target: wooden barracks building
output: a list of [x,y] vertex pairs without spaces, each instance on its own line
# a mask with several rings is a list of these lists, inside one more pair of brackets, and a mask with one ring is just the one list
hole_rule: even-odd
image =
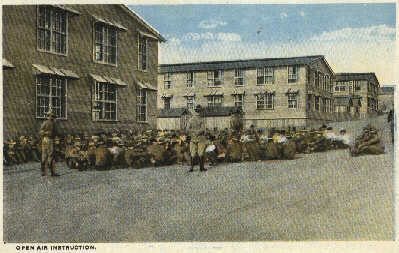
[[229,115],[232,108],[239,107],[243,109],[246,128],[253,124],[259,128],[277,128],[310,126],[335,121],[333,89],[333,78],[334,74],[324,56],[320,55],[313,56],[225,61],[204,62],[180,64],[161,64],[159,68],[158,83],[158,106],[161,110],[158,116],[158,128],[163,129],[179,128],[184,125],[178,117],[186,115],[197,104],[206,107],[205,115],[207,119],[207,128],[212,129],[229,127]]
[[4,138],[11,138],[18,135],[37,135],[42,122],[46,117],[46,113],[51,109],[56,113],[61,133],[80,133],[86,131],[90,133],[114,128],[129,129],[136,127],[156,127],[157,110],[156,106],[157,94],[158,43],[166,40],[158,32],[125,5],[20,5],[18,6],[3,6],[3,113]]
[[363,118],[373,116],[377,114],[379,107],[378,97],[379,95],[380,85],[375,73],[336,73],[334,80],[335,111],[343,113],[343,115],[348,114],[347,117],[358,118]]

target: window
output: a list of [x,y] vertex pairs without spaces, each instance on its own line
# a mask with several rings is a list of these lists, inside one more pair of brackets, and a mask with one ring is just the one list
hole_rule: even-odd
[[288,83],[292,83],[297,82],[298,76],[298,67],[296,66],[289,66],[288,69]]
[[319,88],[319,80],[318,75],[319,75],[317,71],[314,73],[314,83],[316,88]]
[[346,87],[346,83],[344,82],[337,82],[337,83],[335,87],[335,91],[339,92],[344,91],[345,91]]
[[140,88],[138,91],[137,101],[136,110],[136,120],[139,122],[146,122],[147,120],[147,94],[146,89],[144,89]]
[[274,94],[272,93],[262,93],[264,94],[260,94],[256,95],[257,101],[257,110],[263,110],[267,109],[270,110],[274,109]]
[[236,69],[235,72],[235,79],[234,77],[235,85],[238,86],[242,86],[244,85],[245,77],[245,70],[241,69]]
[[95,82],[94,87],[94,94],[93,117],[93,121],[117,121],[117,92],[116,85],[108,83],[100,82]]
[[287,94],[288,100],[288,108],[298,108],[297,93],[289,93]]
[[43,51],[61,54],[67,54],[67,16],[66,11],[56,8],[49,6],[44,6],[39,6],[38,23],[38,48]]
[[172,80],[171,82],[172,78],[172,74],[170,73],[166,73],[163,75],[164,83],[164,89],[169,89],[171,88]]
[[147,53],[148,47],[148,38],[142,34],[140,33],[139,32],[138,41],[138,51],[139,49],[138,56],[138,66],[139,70],[143,70],[143,71],[147,70],[148,64],[148,51]]
[[315,96],[315,100],[313,101],[315,101],[314,105],[315,109],[315,111],[319,111],[320,109],[320,97],[319,96]]
[[168,109],[168,111],[171,107],[171,97],[165,97],[164,99],[163,97],[164,103],[164,109]]
[[235,94],[234,97],[234,105],[235,107],[243,109],[244,99],[244,94]]
[[223,77],[224,73],[223,70],[217,70],[215,71],[211,71],[207,73],[208,86],[219,86],[223,84]]
[[258,68],[257,71],[257,84],[270,84],[274,83],[274,68],[268,67],[264,67],[266,68]]
[[307,97],[307,109],[310,110],[311,110],[312,106],[312,94],[308,94]]
[[186,76],[186,81],[187,87],[193,87],[195,78],[195,76],[194,72],[188,72]]
[[186,97],[187,103],[187,109],[191,109],[190,110],[194,109],[195,105],[195,97],[193,96],[188,96]]
[[37,76],[36,83],[36,117],[41,118],[46,118],[46,114],[51,110],[55,113],[56,117],[66,119],[66,104],[67,92],[66,94],[67,87],[67,83],[66,79],[55,76],[47,76],[41,75]]
[[212,95],[214,96],[209,96],[207,97],[208,103],[208,107],[222,107],[223,103],[223,96],[221,95]]
[[103,63],[113,64],[117,64],[117,31],[115,27],[105,24],[101,22],[96,22],[94,26],[95,28],[95,61]]

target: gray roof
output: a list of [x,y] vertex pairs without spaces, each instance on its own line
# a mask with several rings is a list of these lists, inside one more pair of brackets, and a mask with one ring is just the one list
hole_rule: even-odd
[[252,59],[243,60],[221,61],[199,62],[191,63],[169,64],[159,64],[159,73],[172,73],[179,72],[200,71],[223,70],[240,68],[241,69],[246,69],[251,68],[280,66],[297,65],[306,65],[310,64],[319,59],[324,59],[324,55],[316,55],[312,56],[295,57],[285,58],[274,58]]
[[395,87],[396,86],[384,86],[382,87],[381,88],[381,92],[386,93],[394,93]]
[[374,72],[369,72],[371,73],[336,73],[334,77],[335,80],[338,81],[344,81],[361,80],[369,80],[374,78],[375,79],[377,83],[379,83],[377,78]]
[[224,116],[228,116],[234,111],[236,107],[228,106],[225,106],[221,107],[205,107],[203,113],[205,117],[213,117]]
[[186,108],[171,108],[169,109],[160,109],[159,113],[158,118],[178,118],[182,116],[182,115],[186,113],[190,113],[188,109]]

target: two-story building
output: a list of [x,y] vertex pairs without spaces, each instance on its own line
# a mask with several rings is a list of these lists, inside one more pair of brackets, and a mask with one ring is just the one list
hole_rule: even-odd
[[156,105],[157,93],[158,43],[166,40],[156,30],[125,5],[5,5],[3,9],[3,68],[12,65],[13,69],[3,71],[3,113],[4,138],[11,138],[18,135],[37,135],[42,122],[46,117],[46,113],[51,110],[55,112],[58,119],[60,134],[86,132],[90,133],[113,128],[155,127],[157,111]]
[[350,114],[354,118],[363,118],[377,114],[378,108],[378,95],[380,87],[379,82],[375,74],[376,73],[337,73],[334,78],[334,87],[335,109],[336,112],[342,112]]
[[385,113],[390,111],[390,110],[394,108],[394,101],[395,85],[385,85],[381,87],[378,95],[378,99],[379,109],[380,111]]
[[253,125],[260,128],[277,128],[294,127],[315,125],[329,122],[334,120],[334,109],[332,89],[333,72],[323,55],[285,58],[275,58],[188,63],[180,64],[163,64],[159,65],[158,88],[158,108],[162,109],[158,119],[158,128],[164,129],[171,125],[167,116],[168,109],[184,108],[193,109],[197,104],[206,107],[207,126],[211,129],[228,127],[230,111],[232,107],[239,107],[243,110],[246,127]]

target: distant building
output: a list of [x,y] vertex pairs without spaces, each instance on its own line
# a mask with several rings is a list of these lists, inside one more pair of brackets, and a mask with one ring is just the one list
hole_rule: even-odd
[[3,71],[3,113],[4,138],[12,138],[17,135],[37,135],[41,124],[46,117],[46,113],[51,109],[55,112],[58,119],[61,134],[91,132],[113,128],[156,127],[157,110],[156,105],[157,93],[158,43],[164,41],[163,37],[153,28],[125,5],[3,5],[3,68],[13,68]]
[[337,73],[334,78],[334,88],[335,108],[335,112],[347,113],[349,115],[355,118],[364,118],[377,114],[379,104],[378,100],[378,96],[380,85],[375,73]]
[[388,111],[394,108],[394,100],[395,86],[393,85],[385,85],[380,88],[379,97],[378,95],[379,103],[379,107],[380,111],[385,112],[390,112]]
[[[274,58],[224,61],[202,62],[178,64],[161,64],[159,68],[158,83],[158,106],[162,111],[159,116],[164,122],[167,115],[166,111],[181,108],[193,109],[198,104],[206,107],[207,128],[211,129],[228,127],[229,117],[232,108],[239,107],[243,109],[246,128],[253,124],[259,128],[281,128],[297,126],[310,126],[334,121],[333,85],[332,80],[334,74],[323,55],[285,58]],[[158,127],[163,128],[159,123]]]

